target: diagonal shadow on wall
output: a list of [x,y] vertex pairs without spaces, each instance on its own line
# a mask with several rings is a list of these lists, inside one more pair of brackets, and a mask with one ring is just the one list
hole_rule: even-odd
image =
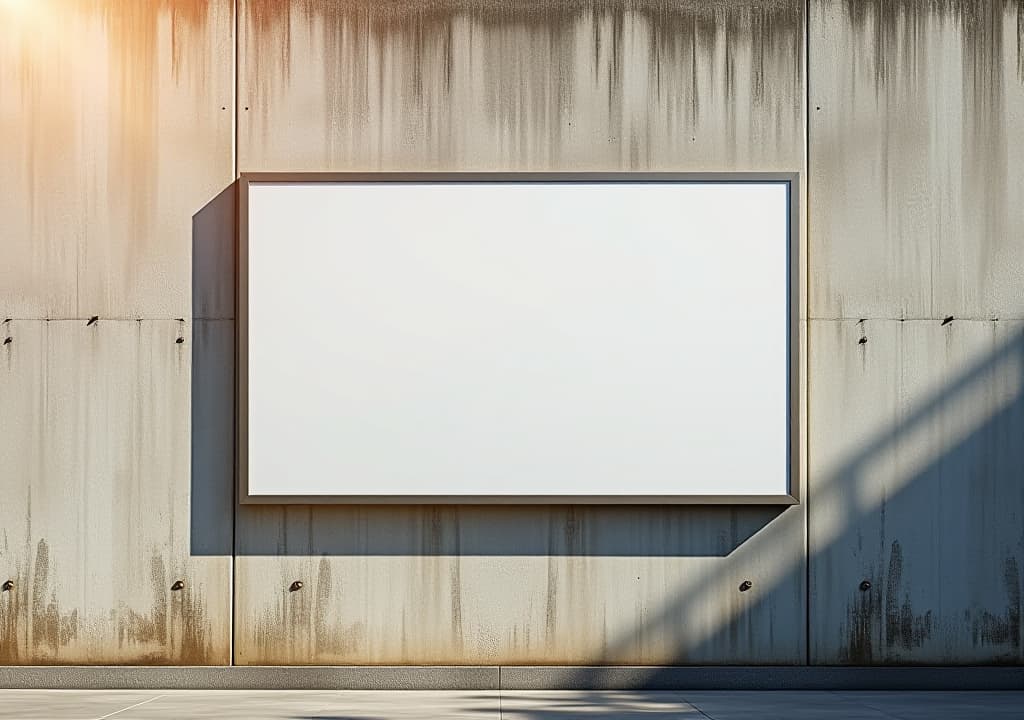
[[[1019,664],[1023,661],[1020,560],[1024,545],[1024,427],[1024,321],[1011,321],[999,333],[989,330],[993,348],[960,372],[947,373],[940,386],[891,424],[880,428],[844,459],[810,479],[808,499],[812,530],[809,563],[810,661],[814,664]],[[923,547],[914,559],[952,580],[967,575],[977,581],[968,589],[941,576],[932,584],[916,590],[906,576],[911,560],[900,547],[916,536],[918,546],[949,531],[948,545],[966,545],[966,552],[956,557],[944,556],[940,547]],[[650,619],[650,633],[683,621],[704,602],[702,588],[715,588],[713,567]],[[804,558],[778,554],[758,584],[756,603],[764,603],[791,573],[803,572]],[[565,669],[564,686],[621,686],[624,678],[613,669],[578,671]],[[1007,547],[992,548],[995,557],[981,556],[985,525],[1001,522],[1018,533]],[[670,668],[652,668],[631,678],[638,688],[673,688],[677,682]],[[694,641],[694,648],[719,646],[722,637],[737,632],[739,616]],[[967,608],[965,612],[942,627],[943,602]],[[892,471],[894,454],[916,469],[905,477]],[[934,527],[945,515],[963,518],[957,528]],[[963,502],[941,500],[959,485]],[[632,635],[617,639],[619,649],[631,647]],[[947,444],[935,445],[936,432],[952,438]],[[827,430],[839,435],[850,430],[841,423]],[[828,597],[838,586],[849,589],[840,597]],[[867,528],[879,532],[876,538],[865,538]],[[927,572],[917,571],[914,577],[928,581]],[[941,321],[926,321],[938,329]],[[786,514],[778,522],[792,521]]]

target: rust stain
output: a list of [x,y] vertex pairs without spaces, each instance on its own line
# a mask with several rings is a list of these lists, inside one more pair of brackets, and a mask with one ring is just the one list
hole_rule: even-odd
[[847,614],[846,625],[847,637],[845,645],[841,651],[842,661],[849,664],[862,665],[869,665],[874,657],[875,637],[875,630],[878,624],[875,620],[879,613],[876,609],[881,604],[881,595],[876,583],[872,583],[872,587],[869,591],[863,592],[851,603],[847,605]]
[[558,546],[557,539],[558,518],[553,508],[549,514],[547,561],[547,575],[545,595],[545,631],[544,638],[545,644],[552,646],[555,638],[556,638],[560,579],[558,558],[561,550]]
[[922,615],[915,615],[910,601],[909,594],[903,590],[903,555],[900,543],[893,541],[891,549],[888,572],[886,576],[885,615],[885,635],[886,643],[889,648],[898,645],[907,650],[921,646],[930,637],[932,630],[932,611],[928,610]]
[[[881,565],[866,576],[871,586],[865,591],[858,589],[856,598],[848,604],[845,628],[845,642],[839,653],[844,663],[866,665],[883,660],[889,662],[898,661],[904,652],[923,646],[932,636],[934,622],[932,610],[915,613],[903,576],[904,570],[903,549],[898,540],[890,544],[888,560],[883,570]],[[874,579],[884,577],[884,587]]]
[[190,583],[186,583],[184,590],[172,594],[170,625],[169,629],[171,642],[167,652],[164,657],[167,664],[182,665],[205,665],[213,663],[214,653],[210,636],[205,597]]
[[316,587],[316,599],[313,616],[314,624],[315,652],[319,655],[332,648],[335,644],[328,636],[328,625],[327,620],[332,598],[332,573],[330,564],[326,558],[321,558],[319,563]]
[[117,635],[118,651],[137,664],[156,665],[203,665],[212,663],[213,651],[209,637],[209,623],[206,616],[205,599],[187,580],[182,590],[170,591],[171,581],[163,557],[154,552],[150,559],[149,587],[152,598],[149,612],[143,613],[122,605],[117,614]]
[[342,589],[334,586],[330,561],[325,557],[321,557],[318,566],[315,601],[313,615],[314,654],[308,658],[312,662],[319,658],[344,658],[356,655],[361,644],[365,639],[365,623],[362,617],[346,624],[343,617],[338,621],[334,621],[331,615],[332,608],[340,604]]
[[[249,642],[239,646],[239,662],[243,664],[340,664],[351,662],[353,657],[365,657],[366,621],[360,618],[349,623],[334,621],[326,603],[323,607],[325,614],[320,625],[309,624],[310,615],[301,608],[309,602],[295,599],[264,608],[253,621],[245,621]],[[396,629],[400,631],[405,617]]]
[[119,618],[117,634],[119,649],[124,650],[125,646],[149,645],[156,644],[162,647],[167,645],[167,612],[166,571],[163,558],[155,554],[150,559],[150,590],[153,598],[151,611],[147,614],[141,614],[130,608],[124,608]]
[[302,590],[294,592],[288,591],[283,593],[282,612],[282,626],[285,632],[285,638],[287,646],[293,654],[294,658],[309,657],[309,636],[311,628],[311,611],[309,599],[310,593]]
[[1003,579],[1007,600],[1005,615],[998,616],[985,610],[972,619],[971,626],[972,639],[975,645],[1000,645],[1007,646],[1012,650],[1008,654],[1008,659],[1013,660],[1018,658],[1021,647],[1021,581],[1019,567],[1015,557],[1009,557],[1005,559]]
[[939,627],[933,611],[915,612],[904,576],[904,560],[903,549],[898,541],[892,541],[884,573],[879,571],[874,577],[884,577],[884,588],[869,575],[870,589],[859,593],[847,606],[843,645],[840,652],[840,660],[845,664],[868,665],[880,662],[890,663],[913,662],[913,649],[923,647],[935,635],[942,637],[956,636],[969,627],[974,645],[1002,648],[1004,652],[992,658],[995,662],[1018,662],[1021,645],[1021,589],[1019,568],[1015,557],[1008,557],[1004,563],[1003,581],[1007,600],[1005,611],[1001,616],[984,609],[966,610],[962,622],[953,627]]
[[50,581],[53,567],[48,544],[45,539],[40,539],[37,545],[33,574],[31,600],[31,633],[33,654],[49,662],[57,659],[61,649],[77,639],[79,628],[79,616],[77,608],[67,612],[61,612],[57,599],[55,588],[51,588]]
[[461,555],[459,536],[456,528],[453,551],[450,561],[452,565],[450,571],[449,583],[450,609],[451,644],[455,651],[461,654],[464,646],[463,627],[462,598]]
[[[273,599],[267,603],[251,623],[246,623],[249,628],[249,642],[260,662],[308,664],[314,656],[318,642],[326,647],[333,641],[329,616],[332,585],[330,569],[323,575],[318,574],[316,589],[303,572],[294,567],[288,568],[282,566],[277,582],[266,583],[265,589]],[[300,576],[303,587],[294,591],[289,590]],[[325,570],[321,562],[320,571]],[[246,661],[243,654],[240,659]]]
[[[19,629],[28,625],[24,616],[25,600],[24,602],[25,590],[23,576],[20,563],[11,577],[2,578],[3,583],[9,580],[13,581],[13,586],[8,586],[7,590],[0,592],[0,665],[11,665],[18,664],[20,654]],[[3,531],[3,551],[0,557],[10,557],[10,550],[8,544],[6,531]]]
[[18,618],[21,596],[21,590],[16,586],[0,597],[0,664],[9,665],[18,664],[19,652],[17,632],[18,628]]
[[[123,605],[109,611],[110,625],[95,616],[84,617],[78,608],[66,610],[60,606],[53,580],[56,574],[56,564],[47,541],[42,538],[37,544],[29,588],[17,578],[13,589],[0,598],[0,661],[4,664],[78,664],[109,660],[112,654],[120,662],[145,665],[210,665],[214,657],[203,596],[191,588],[189,583],[168,602],[169,587],[163,559],[155,553],[150,559],[150,582],[153,599],[150,612],[142,613]],[[28,637],[28,648],[22,649],[19,637]]]

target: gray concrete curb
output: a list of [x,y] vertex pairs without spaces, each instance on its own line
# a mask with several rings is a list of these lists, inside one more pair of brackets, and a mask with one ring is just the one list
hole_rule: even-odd
[[713,667],[625,667],[519,667],[501,666],[500,671],[500,689],[580,689],[719,690],[1024,690],[1024,667],[809,667],[805,666]]
[[831,667],[687,667],[655,666],[321,666],[143,667],[135,666],[0,666],[0,689],[180,689],[471,690],[592,690],[611,689],[684,690],[1024,690],[1024,667],[913,667],[891,668]]
[[459,690],[498,689],[499,672],[496,666],[429,666],[252,666],[210,667],[198,666],[176,667],[100,666],[27,666],[23,667],[0,667],[0,689],[247,689],[304,689],[415,690],[436,689]]

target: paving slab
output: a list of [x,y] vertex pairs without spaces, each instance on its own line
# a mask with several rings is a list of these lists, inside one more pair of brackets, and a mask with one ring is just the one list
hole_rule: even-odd
[[2,690],[0,694],[0,719],[35,720],[98,720],[142,702],[150,702],[162,693],[158,691],[90,691],[68,690]]
[[987,720],[1019,720],[1024,717],[1024,692],[991,692],[987,691],[959,692],[912,691],[908,692],[876,691],[838,692],[835,695],[878,710],[893,718],[900,720],[939,720],[969,718],[983,718]]
[[317,716],[336,693],[325,691],[165,691],[155,701],[123,711],[109,720],[169,720],[173,718],[223,718],[227,720],[283,720],[287,718],[309,718]]
[[458,720],[500,720],[498,691],[228,691],[170,691],[155,701],[115,716],[119,720],[175,720],[182,718],[205,720],[436,720],[443,718]]
[[684,692],[680,695],[711,720],[893,720],[892,716],[856,701],[856,693],[850,693],[850,697],[844,697],[828,691],[711,691],[707,692]]
[[666,691],[501,691],[501,720],[571,720],[575,718],[614,718],[618,720],[664,720],[680,718],[705,718],[698,710],[682,699],[678,693]]

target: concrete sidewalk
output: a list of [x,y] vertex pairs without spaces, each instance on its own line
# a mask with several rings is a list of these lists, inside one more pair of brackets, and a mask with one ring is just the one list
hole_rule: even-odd
[[184,718],[258,720],[435,720],[446,718],[473,720],[575,720],[585,718],[614,718],[618,720],[654,720],[674,718],[701,720],[951,720],[1024,718],[1024,692],[908,692],[720,691],[716,692],[622,691],[205,691],[178,690],[156,691],[0,690],[0,718],[63,720],[178,720]]

